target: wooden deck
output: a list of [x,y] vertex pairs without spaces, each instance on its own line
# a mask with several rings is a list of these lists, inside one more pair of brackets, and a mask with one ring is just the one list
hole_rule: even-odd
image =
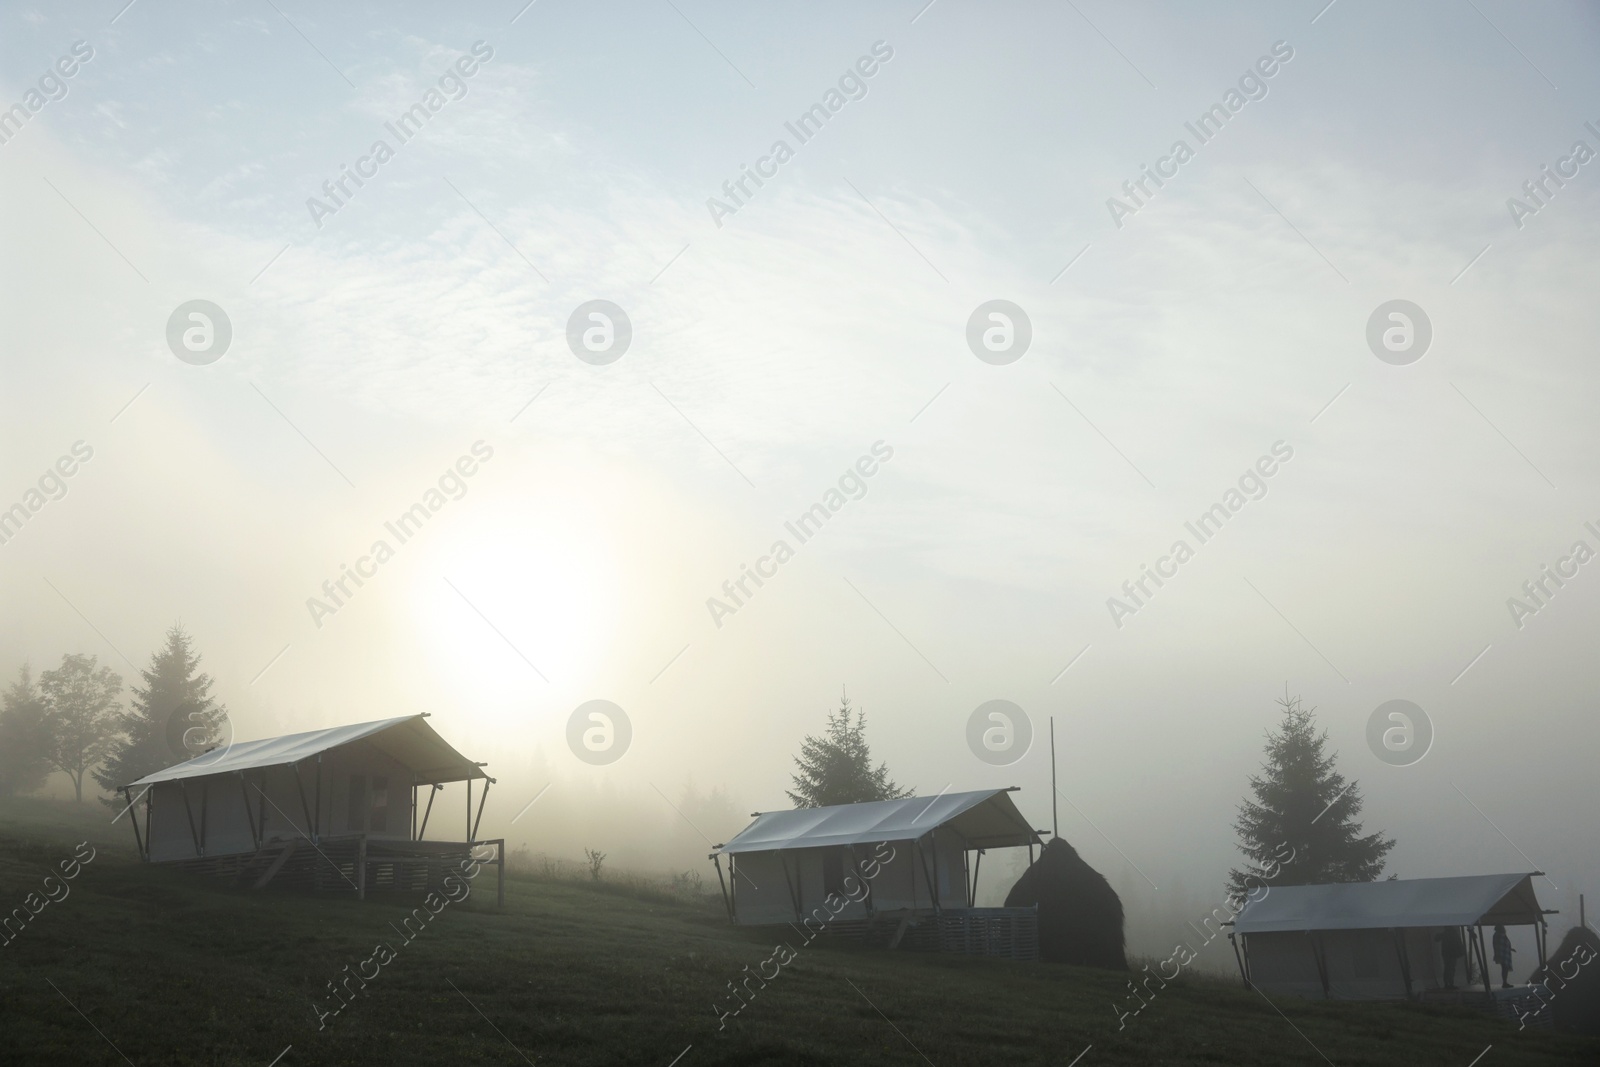
[[[272,840],[254,852],[171,861],[171,866],[227,881],[234,886],[259,890],[269,887],[318,892],[349,892],[364,900],[368,892],[389,891],[418,893],[443,889],[445,877],[457,872],[477,854],[477,864],[496,867],[496,906],[504,907],[505,847],[503,839],[471,842],[411,841],[372,838],[367,835],[324,837],[315,844],[304,836]],[[482,850],[493,848],[493,856],[483,859]]]

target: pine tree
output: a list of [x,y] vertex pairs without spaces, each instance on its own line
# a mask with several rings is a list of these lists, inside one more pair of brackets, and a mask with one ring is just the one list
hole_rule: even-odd
[[814,807],[902,798],[913,795],[910,789],[903,790],[889,778],[886,763],[872,769],[870,752],[864,734],[864,712],[853,710],[847,697],[842,697],[840,708],[829,715],[826,733],[822,737],[809,736],[803,741],[801,753],[795,760],[798,771],[793,777],[795,789],[786,793],[797,807]]
[[51,769],[46,758],[48,738],[46,723],[47,708],[33,679],[29,665],[25,663],[20,670],[18,679],[5,691],[0,709],[0,796],[10,796],[34,792],[44,783]]
[[1383,872],[1384,858],[1396,843],[1378,833],[1362,836],[1362,824],[1354,820],[1364,806],[1359,790],[1334,769],[1335,754],[1325,751],[1327,732],[1317,733],[1313,709],[1302,708],[1300,698],[1286,696],[1277,702],[1284,712],[1277,732],[1268,733],[1262,774],[1250,776],[1252,799],[1242,801],[1236,826],[1240,849],[1251,862],[1251,870],[1230,870],[1229,889],[1236,894],[1248,892],[1247,878],[1273,886],[1373,881]]
[[78,802],[82,801],[84,776],[111,752],[117,732],[117,701],[123,686],[122,678],[108,667],[97,668],[97,657],[79,654],[64,655],[60,668],[41,673],[39,689],[46,706],[45,722],[48,735],[47,758],[49,764],[72,778]]
[[201,658],[192,650],[190,638],[180,626],[174,626],[166,633],[166,645],[152,655],[150,668],[140,671],[145,685],[132,687],[133,700],[129,711],[118,717],[120,737],[103,767],[95,773],[96,780],[110,792],[152,773],[203,754],[221,742],[227,710],[210,695],[213,678],[197,671]]

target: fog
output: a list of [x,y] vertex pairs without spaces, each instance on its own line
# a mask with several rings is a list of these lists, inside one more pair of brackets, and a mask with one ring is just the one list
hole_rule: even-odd
[[[1224,898],[1237,810],[1285,692],[1306,700],[1366,802],[1360,821],[1397,839],[1384,872],[1417,877],[1529,870],[1559,932],[1600,883],[1595,831],[1600,578],[1583,565],[1521,615],[1507,603],[1582,542],[1600,548],[1596,360],[1600,163],[1587,162],[1522,218],[1506,202],[1583,142],[1600,148],[1600,16],[1584,5],[1235,5],[1222,10],[969,5],[645,6],[625,10],[508,5],[284,7],[140,4],[125,13],[19,5],[2,12],[0,106],[19,100],[82,40],[94,53],[0,148],[0,505],[29,511],[0,549],[0,672],[88,652],[132,682],[174,623],[190,632],[238,740],[417,713],[495,778],[480,834],[572,861],[592,846],[622,869],[715,872],[705,857],[759,812],[788,807],[794,756],[844,694],[865,712],[872,755],[919,795],[1007,786],[1036,828],[1052,826],[1049,726],[1055,722],[1059,830],[1123,895],[1132,952],[1156,954]],[[1150,194],[1124,192],[1280,41],[1292,52],[1249,102]],[[1368,718],[1392,698],[1416,702],[1435,732],[1424,759],[1395,767],[1367,745]],[[995,767],[968,748],[968,717],[993,698],[1024,708],[1035,736],[1024,757]],[[599,698],[625,709],[633,739],[615,763],[589,766],[567,744],[573,709]],[[1024,308],[1033,335],[1021,359],[997,365],[968,347],[968,317],[997,298]],[[613,363],[576,359],[567,321],[586,300],[611,300],[632,321],[631,343]],[[1368,345],[1368,317],[1392,299],[1424,308],[1433,335],[1422,358],[1397,366]],[[213,363],[176,359],[167,322],[193,299],[224,309],[232,339]],[[403,144],[386,130],[481,41],[493,55]],[[785,128],[884,46],[892,53],[803,144]],[[983,864],[982,900],[997,903],[1027,857],[994,853]],[[383,138],[394,156],[336,198],[323,191]],[[734,200],[724,190],[782,139],[794,155]],[[1203,542],[1186,528],[1231,491],[1245,501]],[[786,528],[831,492],[845,501],[803,541]],[[382,541],[393,551],[336,599],[325,591]],[[403,542],[386,528],[432,492],[443,502]],[[782,541],[793,551],[734,599],[726,590]],[[1194,550],[1160,585],[1135,583],[1182,539]],[[434,818],[462,818],[464,791],[451,787]],[[71,477],[46,476],[78,448]]]

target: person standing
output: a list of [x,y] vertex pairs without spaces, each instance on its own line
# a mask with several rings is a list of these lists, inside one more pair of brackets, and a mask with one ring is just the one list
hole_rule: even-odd
[[1513,988],[1508,978],[1513,965],[1512,958],[1514,951],[1504,925],[1495,925],[1492,942],[1494,962],[1500,967],[1502,975],[1502,988]]

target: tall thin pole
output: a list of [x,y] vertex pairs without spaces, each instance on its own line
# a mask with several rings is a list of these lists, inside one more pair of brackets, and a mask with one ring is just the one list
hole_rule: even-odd
[[1050,719],[1051,760],[1052,780],[1052,839],[1058,838],[1058,816],[1057,805],[1055,744],[1053,715]]

